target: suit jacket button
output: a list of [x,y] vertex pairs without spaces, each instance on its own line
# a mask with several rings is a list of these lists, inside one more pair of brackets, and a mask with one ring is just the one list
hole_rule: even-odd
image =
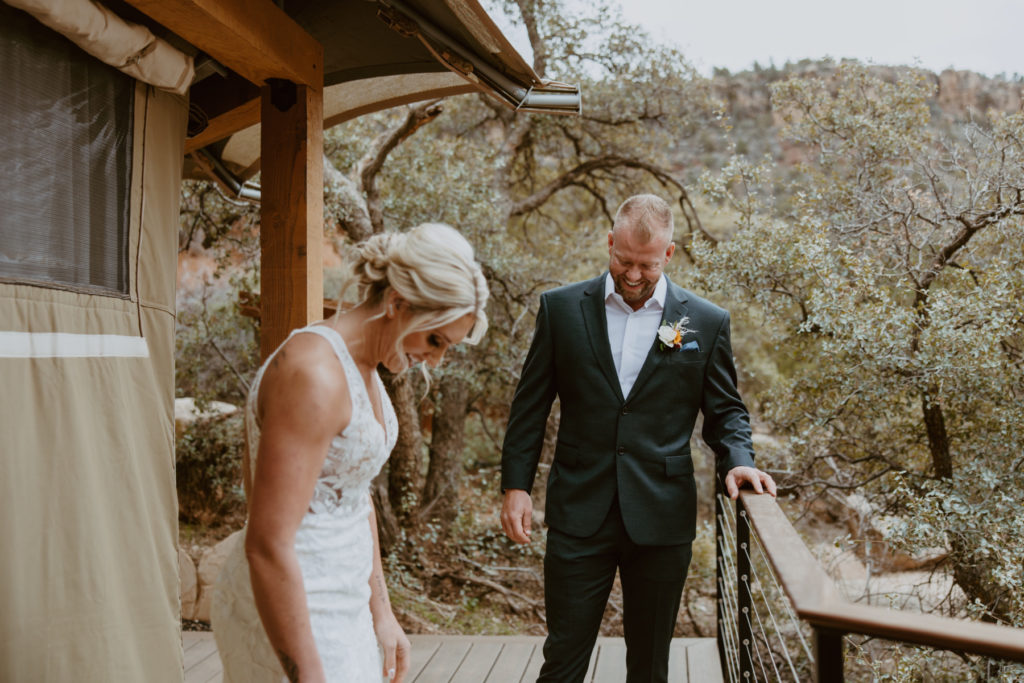
[[617,452],[620,456],[621,455],[625,454],[625,448],[621,446],[619,448],[618,446]]

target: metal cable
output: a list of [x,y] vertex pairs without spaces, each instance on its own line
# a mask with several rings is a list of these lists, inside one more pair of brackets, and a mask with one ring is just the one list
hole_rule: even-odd
[[[765,667],[763,657],[762,657],[757,637],[748,613],[744,617],[750,630],[754,648],[754,652],[757,656],[757,660],[760,666],[766,682],[770,680],[768,677]],[[747,646],[748,656],[749,654],[752,663],[754,659],[750,652],[750,648],[748,644]],[[757,680],[756,670],[752,668],[753,678]],[[781,680],[776,669],[776,681]],[[766,646],[771,656],[771,650]]]
[[[780,681],[782,680],[779,672],[774,653],[768,642],[765,628],[758,610],[754,608],[753,601],[754,593],[750,586],[749,580],[746,585],[751,594],[752,610],[757,620],[760,634],[765,643],[765,647],[768,652],[770,658],[771,664],[776,676],[775,680]],[[779,640],[782,645],[782,650],[786,655],[787,661],[789,660],[788,653],[788,647],[782,637],[781,633],[776,624],[776,633],[779,634]],[[762,599],[766,607],[771,612],[767,602],[767,597],[764,593],[763,588],[760,587],[760,582],[758,582],[758,589],[762,595]],[[757,633],[751,623],[751,634]],[[795,674],[794,668],[794,680],[799,681]],[[749,615],[747,618],[749,624]]]
[[[812,649],[807,641],[804,637],[800,622],[796,615],[788,598],[782,601],[793,624],[795,632],[809,661],[813,663],[815,660]],[[781,587],[775,574],[772,570],[766,573],[770,575],[775,586],[778,594],[785,596],[785,593]],[[766,566],[770,566],[767,561],[767,555],[758,537],[753,535],[754,538],[762,557],[765,561]],[[790,665],[792,668],[792,661]]]

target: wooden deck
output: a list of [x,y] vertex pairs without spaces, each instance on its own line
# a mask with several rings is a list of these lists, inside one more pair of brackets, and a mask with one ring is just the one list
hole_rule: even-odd
[[[541,650],[543,642],[541,637],[494,636],[454,636],[410,635],[413,648],[411,669],[404,683],[526,683],[535,681],[542,662]],[[672,644],[669,679],[672,683],[719,683],[722,679],[717,649],[714,638],[697,639],[674,639]],[[211,633],[185,632],[183,638],[185,669],[185,683],[221,683],[221,665]],[[625,646],[622,638],[599,638],[586,679],[587,683],[623,683],[625,679]]]

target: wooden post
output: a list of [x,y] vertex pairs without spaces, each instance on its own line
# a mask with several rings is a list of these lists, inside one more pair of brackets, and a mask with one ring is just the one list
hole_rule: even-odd
[[715,564],[716,588],[716,640],[723,679],[729,681],[731,677],[728,662],[728,656],[725,631],[728,627],[726,620],[726,605],[727,593],[724,587],[727,579],[724,569],[725,559],[723,549],[727,540],[724,527],[726,511],[722,483],[719,477],[715,476],[716,487],[715,496],[715,538],[716,560]]
[[753,660],[754,647],[751,611],[753,607],[750,588],[752,570],[750,552],[750,525],[742,499],[736,499],[736,543],[737,635],[740,681],[754,681]]
[[319,319],[323,316],[323,282],[322,261],[323,227],[323,130],[322,89],[278,79],[269,79],[261,89],[261,298],[260,349],[264,359],[285,339],[291,330]]
[[842,683],[844,679],[843,633],[838,631],[816,627],[814,631],[815,681],[819,683]]

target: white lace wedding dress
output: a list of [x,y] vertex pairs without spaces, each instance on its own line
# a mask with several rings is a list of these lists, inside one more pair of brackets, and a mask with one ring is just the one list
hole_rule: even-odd
[[[379,376],[373,375],[383,405],[384,429],[376,419],[366,386],[340,335],[330,327],[315,325],[292,332],[318,334],[331,344],[346,374],[352,403],[352,418],[346,429],[332,440],[309,507],[296,535],[295,546],[301,568],[313,633],[328,682],[359,683],[382,680],[382,666],[369,608],[373,544],[368,518],[370,507],[369,483],[382,467],[397,439],[397,419]],[[245,554],[243,533],[233,548],[215,584],[211,607],[211,621],[223,667],[225,683],[256,683],[284,681],[283,670],[265,634],[255,606]],[[246,406],[246,428],[250,446],[251,468],[255,473],[259,429],[255,411],[260,379],[273,354],[255,376]]]

